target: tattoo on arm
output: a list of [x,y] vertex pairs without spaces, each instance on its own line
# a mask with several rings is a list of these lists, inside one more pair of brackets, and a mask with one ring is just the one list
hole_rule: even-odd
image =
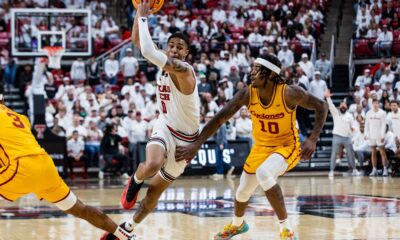
[[178,73],[185,73],[189,71],[189,65],[186,63],[175,58],[168,58],[167,62],[164,68],[167,72]]
[[312,140],[317,140],[322,130],[327,117],[328,111],[328,104],[324,101],[321,100],[310,94],[301,88],[297,86],[288,86],[285,94],[286,102],[292,106],[298,105],[305,108],[315,111],[315,120],[314,127],[311,134],[309,138],[314,139]]
[[232,100],[229,101],[206,125],[200,135],[198,140],[196,141],[203,143],[220,128],[220,126],[230,119],[243,105],[248,105],[249,99],[250,99],[249,95],[249,91],[248,88],[245,88],[236,93]]

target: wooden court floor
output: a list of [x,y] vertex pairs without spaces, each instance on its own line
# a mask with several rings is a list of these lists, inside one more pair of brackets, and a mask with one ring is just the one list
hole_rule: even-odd
[[[333,180],[323,177],[284,177],[279,181],[284,191],[291,222],[300,240],[352,240],[369,239],[373,240],[400,239],[400,178],[337,177]],[[239,179],[217,181],[205,178],[184,178],[176,181],[173,185],[162,197],[155,212],[151,215],[137,228],[136,232],[139,240],[208,240],[226,224],[230,222],[233,210],[233,198]],[[47,203],[38,201],[32,194],[13,203],[0,200],[0,240],[40,239],[87,240],[99,239],[102,233],[84,221],[65,215]],[[135,210],[125,211],[120,208],[119,199],[123,183],[119,180],[89,181],[68,182],[77,196],[86,203],[99,207],[119,223],[131,217]],[[279,226],[271,208],[259,188],[252,198],[245,220],[250,224],[250,231],[233,239],[250,240],[273,240],[278,239]],[[140,199],[146,190],[142,189]]]

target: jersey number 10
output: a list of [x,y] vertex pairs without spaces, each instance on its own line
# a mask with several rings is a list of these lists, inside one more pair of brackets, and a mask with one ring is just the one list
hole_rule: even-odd
[[274,134],[278,134],[279,132],[279,127],[278,123],[274,122],[268,122],[267,127],[268,125],[268,131],[265,129],[265,125],[264,121],[261,120],[259,121],[261,125],[261,131],[264,132],[270,132],[268,133]]

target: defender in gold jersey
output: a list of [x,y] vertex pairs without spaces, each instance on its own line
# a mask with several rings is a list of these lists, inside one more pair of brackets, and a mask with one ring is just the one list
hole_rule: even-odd
[[121,240],[127,240],[134,239],[133,235],[127,232],[119,226],[103,213],[93,207],[83,204],[73,193],[59,175],[53,161],[43,148],[42,149],[31,132],[31,127],[28,118],[13,111],[2,104],[2,96],[0,91],[0,195],[0,199],[4,199],[10,201],[14,201],[23,196],[29,193],[34,193],[39,199],[43,199],[55,204],[61,210],[68,214],[71,214],[82,219],[86,220],[93,225],[106,231],[111,232]]
[[[316,147],[317,140],[325,122],[328,110],[327,104],[296,86],[288,85],[280,75],[281,64],[275,56],[268,55],[256,59],[251,72],[251,85],[246,89],[240,90],[234,97],[204,128],[198,139],[192,144],[186,147],[181,147],[176,150],[176,157],[177,161],[194,158],[198,150],[205,141],[218,130],[221,125],[227,121],[244,105],[248,107],[252,120],[254,145],[245,163],[238,188],[236,192],[235,205],[235,215],[231,223],[225,226],[222,231],[216,234],[214,239],[224,240],[229,239],[236,235],[248,231],[249,227],[244,220],[244,214],[250,197],[259,184],[263,189],[280,222],[280,240],[295,240],[296,236],[287,218],[287,213],[281,188],[277,183],[277,178],[294,167],[302,159],[310,159]],[[315,111],[315,119],[314,128],[310,136],[300,145],[296,122],[296,106],[301,106]]]

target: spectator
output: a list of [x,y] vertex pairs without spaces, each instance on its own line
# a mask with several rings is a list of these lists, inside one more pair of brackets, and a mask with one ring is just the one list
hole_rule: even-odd
[[222,4],[220,4],[222,3],[218,4],[216,9],[213,10],[212,15],[212,20],[216,22],[220,22],[222,23],[226,21],[227,19],[226,13],[222,8]]
[[227,178],[231,177],[233,172],[235,168],[229,164],[226,163],[223,158],[223,152],[225,148],[226,148],[228,143],[227,139],[227,135],[226,124],[223,124],[218,131],[214,136],[216,144],[216,155],[217,173],[212,176],[214,180],[218,180],[223,179],[224,175],[224,170],[228,169],[227,175],[226,176]]
[[353,176],[357,175],[358,173],[356,169],[354,151],[352,145],[352,139],[351,137],[354,130],[353,123],[354,120],[351,114],[347,112],[347,104],[343,101],[340,103],[339,110],[335,107],[332,101],[331,97],[332,95],[329,90],[325,91],[325,96],[329,106],[329,109],[333,118],[333,128],[332,135],[333,133],[332,145],[332,149],[330,161],[330,168],[329,177],[334,177],[334,171],[336,163],[336,157],[338,153],[341,146],[344,145],[346,151],[349,169]]
[[376,82],[380,80],[380,78],[384,73],[386,66],[384,62],[380,62],[379,65],[379,69],[375,71],[374,78],[374,82]]
[[[379,56],[385,55],[383,56],[388,57],[391,55],[391,50],[392,46],[393,36],[391,31],[388,31],[388,28],[386,24],[384,25],[383,26],[383,31],[379,34],[374,47],[378,55]],[[383,55],[382,53],[383,51]]]
[[142,115],[141,112],[137,111],[135,115],[134,114],[135,118],[130,121],[127,129],[129,142],[129,150],[132,157],[133,169],[135,171],[139,164],[138,152],[139,148],[139,142],[144,142],[146,141],[148,125],[147,122],[142,119]]
[[121,91],[121,95],[125,96],[127,93],[131,95],[133,95],[132,93],[134,92],[135,86],[141,86],[138,84],[133,85],[134,81],[133,82],[133,78],[128,78],[126,84],[122,87]]
[[394,18],[394,15],[396,11],[395,10],[392,6],[392,2],[391,1],[387,1],[387,5],[386,9],[382,11],[382,19],[390,19],[390,20]]
[[107,80],[109,84],[114,85],[116,84],[117,78],[116,76],[119,70],[119,64],[117,60],[115,60],[115,54],[113,53],[111,53],[109,57],[110,58],[105,61],[104,69],[106,74]]
[[217,104],[213,99],[211,94],[210,93],[206,93],[205,95],[204,93],[204,97],[206,102],[208,106],[209,111],[214,113],[214,114],[218,112],[219,110],[219,108]]
[[156,110],[158,110],[158,107],[156,94],[153,94],[150,99],[151,100],[146,103],[145,113],[146,111],[145,118],[149,120],[154,119]]
[[365,161],[365,157],[370,151],[370,147],[367,140],[364,138],[366,138],[364,134],[364,125],[360,125],[360,127],[355,129],[352,139],[353,144],[353,148],[361,168],[364,165]]
[[47,82],[44,86],[44,89],[46,93],[47,99],[49,99],[51,100],[55,98],[57,91],[57,87],[54,82],[54,80],[53,78],[49,78]]
[[74,162],[83,162],[84,166],[84,173],[83,177],[84,179],[88,178],[87,169],[88,169],[87,160],[85,156],[84,155],[84,142],[80,139],[79,138],[79,134],[77,130],[74,130],[72,134],[72,138],[67,142],[68,160],[68,166],[70,170],[70,174],[69,175],[71,179],[74,179],[74,175],[73,168]]
[[90,112],[90,115],[85,118],[84,122],[84,126],[86,127],[90,127],[90,122],[94,122],[97,126],[99,119],[100,121],[100,117],[98,115],[98,108],[94,107],[92,107],[89,112]]
[[366,87],[367,87],[372,83],[372,79],[370,73],[370,69],[365,69],[364,71],[364,75],[361,75],[357,77],[355,84],[359,84],[360,88],[363,89]]
[[126,83],[129,78],[134,78],[136,75],[139,69],[139,65],[138,61],[134,56],[133,58],[132,50],[131,48],[127,48],[126,51],[126,55],[121,61],[121,71],[124,77]]
[[299,65],[297,68],[296,66],[296,77],[298,84],[302,84],[305,90],[308,90],[310,88],[310,84],[309,79],[305,74],[303,70]]
[[105,34],[107,42],[109,42],[114,41],[119,39],[119,28],[114,21],[110,15],[107,15],[109,16],[105,17],[101,24],[101,29]]
[[313,81],[311,81],[310,85],[309,92],[316,97],[322,100],[324,100],[324,94],[328,89],[325,81],[321,79],[321,76],[319,71],[316,71],[315,73],[315,77]]
[[258,27],[255,27],[253,31],[249,34],[248,39],[247,39],[249,44],[251,48],[252,54],[252,56],[256,56],[259,50],[259,48],[261,48],[263,44],[263,36],[262,36]]
[[80,124],[80,116],[75,114],[73,118],[72,125],[67,127],[66,135],[67,139],[69,139],[73,137],[73,132],[76,131],[78,132],[79,138],[79,139],[83,141],[86,137],[87,135],[87,131],[85,127]]
[[97,126],[97,122],[93,121],[89,121],[87,133],[87,138],[85,146],[85,150],[88,154],[89,161],[88,165],[92,167],[94,162],[97,156],[97,158],[98,158],[100,151],[100,142],[103,136],[103,132],[99,130]]
[[371,160],[373,168],[371,174],[369,175],[373,177],[377,175],[377,153],[376,151],[378,147],[382,159],[382,163],[384,167],[383,176],[388,176],[387,165],[387,160],[384,146],[386,127],[386,114],[383,110],[379,108],[379,103],[377,99],[373,99],[373,108],[367,112],[366,116],[365,127],[365,137],[369,140],[369,144],[371,148]]
[[100,82],[100,70],[99,65],[96,60],[96,58],[94,55],[92,58],[91,57],[87,66],[86,65],[86,70],[88,78],[88,84],[92,87],[98,85]]
[[305,53],[304,52],[301,56],[302,59],[298,64],[302,69],[306,76],[311,80],[314,74],[314,67],[312,62],[308,60],[308,55]]
[[278,58],[281,62],[282,63],[282,67],[287,68],[291,67],[293,65],[294,61],[294,57],[293,52],[289,49],[288,48],[288,44],[287,42],[283,42],[282,44],[282,48],[278,53]]
[[65,129],[59,125],[59,121],[57,117],[56,116],[53,120],[53,126],[51,128],[51,132],[55,135],[61,137],[65,137]]
[[146,74],[142,74],[140,78],[140,85],[142,89],[144,89],[147,95],[147,97],[148,97],[156,93],[156,90],[154,86],[150,83],[148,81]]
[[[123,139],[116,133],[117,129],[113,124],[107,126],[100,144],[100,153],[101,155],[99,165],[100,169],[99,174],[99,179],[104,179],[104,172],[108,169],[114,165],[117,165],[117,170],[123,172],[122,177],[127,178],[130,176],[127,174],[128,168],[128,162],[126,156],[120,153],[119,145]],[[114,163],[113,160],[117,161],[117,164]]]
[[328,59],[327,61],[326,55],[327,54],[323,53],[321,54],[321,58],[316,61],[315,66],[315,70],[321,72],[321,78],[326,81],[328,81],[330,77],[332,72],[332,68],[331,63]]
[[85,64],[82,59],[83,58],[78,58],[72,63],[71,70],[71,78],[74,83],[74,84],[78,84],[86,80]]
[[361,6],[361,10],[357,15],[356,19],[357,31],[358,31],[364,28],[368,28],[368,25],[369,27],[371,21],[371,17],[369,13],[369,11],[367,11],[365,5],[363,5]]
[[308,29],[305,28],[302,33],[303,34],[297,34],[296,36],[300,41],[301,46],[302,44],[303,51],[305,51],[309,54],[311,54],[314,43],[315,45],[315,40],[313,36],[309,34],[309,33]]
[[211,88],[209,83],[207,83],[206,75],[204,73],[200,73],[200,83],[198,85],[198,91],[201,96],[203,92],[204,93],[208,93],[211,92]]
[[249,114],[247,109],[246,107],[242,107],[240,111],[240,116],[236,121],[235,128],[236,126],[236,139],[239,140],[247,140],[252,146],[252,122],[250,118],[249,119]]
[[15,86],[15,81],[16,77],[17,69],[16,59],[11,59],[5,67],[4,69],[4,73],[5,85],[7,89],[14,88]]
[[393,83],[394,79],[394,74],[392,73],[391,72],[389,67],[385,67],[384,72],[384,74],[380,77],[379,81],[380,85],[381,88],[385,88],[385,84],[389,82],[389,83]]

